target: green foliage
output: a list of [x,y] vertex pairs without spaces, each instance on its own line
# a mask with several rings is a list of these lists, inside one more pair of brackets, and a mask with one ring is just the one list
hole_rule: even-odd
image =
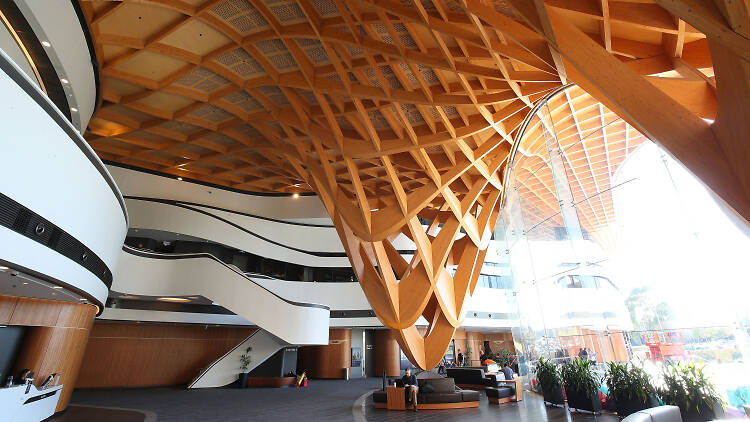
[[240,356],[240,361],[241,365],[240,367],[243,372],[245,372],[249,366],[252,361],[250,354],[251,350],[252,352],[252,347],[248,347],[245,352],[245,353]]
[[488,357],[498,363],[501,367],[510,366],[511,356],[514,354],[509,350],[501,348],[495,352],[489,355]]
[[678,406],[683,412],[696,411],[707,407],[712,409],[715,404],[723,402],[714,385],[704,372],[704,366],[691,363],[682,364],[669,362],[663,367],[662,374],[664,387],[658,391],[666,404]]
[[642,403],[646,403],[650,394],[655,394],[655,389],[650,380],[649,376],[643,369],[641,365],[636,365],[632,363],[627,363],[623,364],[615,362],[609,362],[605,379],[611,395],[616,401],[621,401],[628,400]]
[[665,302],[654,303],[647,287],[634,288],[625,300],[625,304],[629,311],[635,330],[660,330],[664,328],[662,323],[672,319],[673,313],[669,305]]
[[561,367],[560,372],[566,390],[572,391],[574,390],[582,393],[588,396],[593,394],[600,389],[601,381],[598,376],[594,371],[594,363],[588,360],[576,359],[571,362],[567,362]]
[[541,357],[540,357],[535,369],[535,375],[542,389],[546,391],[550,391],[558,386],[562,386],[560,375],[556,365],[552,362]]

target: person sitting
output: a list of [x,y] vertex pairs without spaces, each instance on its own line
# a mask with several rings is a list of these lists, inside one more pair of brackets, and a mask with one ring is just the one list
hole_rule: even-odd
[[514,373],[512,369],[507,363],[506,364],[502,369],[502,373],[503,373],[506,380],[513,380],[514,378]]
[[419,390],[417,381],[416,376],[411,373],[411,369],[407,368],[405,371],[405,375],[402,377],[402,381],[407,394],[408,400],[407,404],[413,404],[413,410],[417,412],[417,395]]

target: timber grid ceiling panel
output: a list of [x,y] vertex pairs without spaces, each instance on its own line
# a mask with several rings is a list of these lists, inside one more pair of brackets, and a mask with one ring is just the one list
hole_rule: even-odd
[[[102,101],[84,136],[103,159],[246,190],[272,192],[317,192],[332,218],[362,286],[380,321],[397,332],[401,347],[414,364],[425,369],[438,363],[463,315],[466,298],[473,292],[502,200],[503,170],[522,121],[540,99],[563,84],[575,83],[682,162],[746,220],[750,214],[750,175],[745,164],[750,158],[750,134],[750,107],[742,107],[750,93],[747,60],[750,55],[750,21],[744,2],[697,0],[188,0],[81,1],[101,68]],[[401,232],[416,242],[418,252],[410,263],[403,260],[390,243]],[[591,204],[591,219],[611,213],[606,204]],[[420,315],[431,324],[424,332],[413,327]],[[582,180],[591,161],[579,165]],[[432,222],[424,229],[418,216]]]

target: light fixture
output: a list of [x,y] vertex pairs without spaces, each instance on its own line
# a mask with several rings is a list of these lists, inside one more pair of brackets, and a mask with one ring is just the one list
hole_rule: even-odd
[[74,107],[72,107],[70,108],[72,112],[78,112],[78,109]]
[[5,266],[1,266],[0,264],[0,271],[4,271],[9,269],[9,268]]
[[51,43],[47,41],[42,41],[41,44],[45,47],[51,47]]
[[56,289],[61,289],[64,287],[60,286],[54,286],[51,288]]
[[60,81],[64,84],[68,84],[69,82],[70,81],[65,78],[61,78]]
[[295,193],[291,196],[295,199],[299,198],[300,194],[299,196],[299,193]]
[[177,177],[178,182],[179,181],[182,181],[184,179],[181,177]]
[[170,297],[161,297],[156,300],[168,302],[188,302],[191,300],[186,298]]

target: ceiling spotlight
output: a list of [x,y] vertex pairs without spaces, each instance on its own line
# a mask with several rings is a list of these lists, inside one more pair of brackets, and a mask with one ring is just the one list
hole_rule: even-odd
[[179,181],[182,181],[184,179],[181,177],[177,177],[178,182]]
[[41,44],[45,47],[51,47],[51,43],[47,41],[42,41]]
[[56,289],[61,289],[64,287],[60,286],[54,286],[51,288]]
[[69,82],[70,81],[65,78],[61,78],[60,81],[64,84],[68,84]]
[[72,107],[70,108],[72,112],[78,112],[78,109],[74,107]]
[[295,199],[299,198],[300,194],[299,196],[299,193],[295,193],[291,196]]

